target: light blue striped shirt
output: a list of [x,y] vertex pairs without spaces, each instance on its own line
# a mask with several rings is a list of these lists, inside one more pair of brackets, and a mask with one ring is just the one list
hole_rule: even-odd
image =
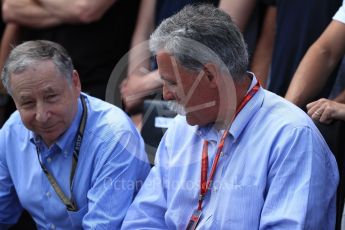
[[86,95],[86,101],[88,112],[87,122],[79,155],[79,159],[74,179],[73,195],[80,211],[74,212],[67,211],[65,206],[59,198],[39,165],[34,142],[41,149],[42,161],[57,181],[66,195],[70,197],[69,180],[71,168],[72,153],[74,145],[74,141],[81,116],[82,110],[80,98],[78,104],[78,112],[70,127],[49,150],[31,131],[25,128],[17,111],[13,114],[0,131],[0,229],[6,229],[8,225],[16,222],[23,207],[29,211],[36,223],[39,229],[119,229],[127,210],[139,188],[149,171],[149,167],[142,139],[128,117],[119,109],[107,103]]
[[[224,154],[220,158],[214,178],[214,182],[203,203],[203,214],[197,229],[226,229],[241,230],[264,229],[334,229],[335,223],[335,207],[336,191],[339,179],[337,165],[334,157],[321,135],[309,117],[302,111],[293,105],[274,94],[261,88],[238,115],[232,125],[223,150]],[[129,210],[123,224],[122,229],[185,229],[193,212],[197,208],[200,184],[200,173],[202,150],[204,139],[209,141],[209,174],[217,145],[223,132],[217,130],[211,125],[205,127],[189,126],[186,122],[185,117],[178,116],[167,131],[161,142],[157,152],[155,165]]]

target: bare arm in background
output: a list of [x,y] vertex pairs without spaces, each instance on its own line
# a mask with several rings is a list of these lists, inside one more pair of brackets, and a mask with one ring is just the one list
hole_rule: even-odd
[[[1,71],[7,58],[12,48],[12,46],[16,44],[18,40],[19,34],[19,26],[15,24],[9,23],[10,24],[6,24],[5,29],[4,29],[1,41],[0,50],[0,67]],[[0,89],[1,93],[7,93],[2,84],[2,81],[0,84]]]
[[[261,31],[260,36],[257,43],[250,66],[250,68],[256,75],[260,80],[263,87],[266,87],[266,81],[268,77],[272,56],[273,47],[275,34],[276,20],[276,7],[269,6],[266,11]],[[256,0],[220,0],[219,8],[223,10],[229,14],[240,29],[242,33],[245,31],[247,24],[256,6],[257,2]]]
[[254,11],[257,1],[255,0],[221,0],[218,7],[230,15],[233,20],[240,29],[241,33],[242,32],[244,31],[252,13]]
[[60,1],[52,0],[3,0],[3,4],[2,8],[3,16],[5,22],[12,22],[34,28],[43,28],[61,24],[62,23],[87,23],[98,20],[116,0],[77,0],[73,1],[67,0],[58,0]]
[[259,79],[263,87],[266,88],[267,86],[267,80],[269,75],[269,71],[271,63],[275,37],[276,29],[276,20],[277,10],[275,6],[267,6],[266,12],[263,23],[259,39],[258,40],[253,56],[250,67],[251,71],[253,71]]
[[345,105],[345,90],[344,90],[333,100],[340,103],[344,103]]
[[[5,29],[4,29],[1,41],[0,50],[0,67],[1,71],[12,47],[17,41],[19,34],[19,28],[17,25],[13,24],[6,24]],[[5,121],[6,117],[6,111],[7,103],[1,102],[0,109],[0,128]],[[2,81],[0,81],[0,93],[3,101],[5,97],[8,97],[7,92],[2,83]]]
[[131,47],[129,54],[128,76],[121,84],[120,88],[125,108],[127,112],[135,111],[143,102],[147,96],[161,89],[162,83],[157,70],[150,72],[150,61],[151,53],[149,49],[148,39],[154,28],[154,21],[156,4],[156,0],[142,0],[135,30],[132,38]]
[[[154,28],[154,22],[155,12],[156,0],[142,0],[141,2],[140,9],[137,20],[131,43],[131,49],[129,55],[129,61],[128,72],[131,74],[139,74],[143,75],[144,70],[143,72],[142,68],[148,71],[150,68],[150,61],[148,57],[151,57],[151,54],[149,50],[148,43],[149,38]],[[133,48],[140,44],[143,46],[138,46],[138,48],[134,49]],[[139,60],[140,66],[136,65],[139,63],[135,60]],[[147,42],[144,45],[143,42]]]
[[295,73],[289,87],[285,98],[289,100],[298,106],[303,107],[318,94],[325,85],[329,76],[337,64],[343,56],[345,52],[345,24],[335,20],[334,19],[313,45],[308,50],[305,56],[304,56]]

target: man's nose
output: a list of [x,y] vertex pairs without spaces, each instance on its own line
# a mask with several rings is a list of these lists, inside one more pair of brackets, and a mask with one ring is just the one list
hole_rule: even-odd
[[37,104],[36,111],[36,120],[40,122],[45,122],[49,119],[50,113],[46,106],[43,104]]
[[170,89],[172,88],[170,87],[165,83],[163,85],[163,96],[164,100],[174,100],[176,99],[174,90]]

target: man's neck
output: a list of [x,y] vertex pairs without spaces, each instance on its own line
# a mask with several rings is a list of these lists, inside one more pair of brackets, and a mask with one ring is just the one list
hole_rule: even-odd
[[237,107],[240,106],[240,105],[244,99],[251,85],[253,78],[252,80],[252,76],[246,73],[242,80],[239,82],[235,82],[236,93],[237,97]]
[[214,127],[218,130],[226,129],[229,123],[233,121],[230,120],[235,116],[236,111],[244,99],[251,85],[252,81],[252,76],[246,73],[244,77],[243,76],[243,80],[234,82],[236,94],[236,109],[228,106],[226,107],[226,111],[223,111],[224,116],[220,116],[223,118],[215,122]]

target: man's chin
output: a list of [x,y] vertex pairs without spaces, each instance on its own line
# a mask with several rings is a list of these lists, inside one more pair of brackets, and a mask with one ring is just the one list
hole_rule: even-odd
[[194,125],[202,126],[206,126],[214,122],[211,121],[204,118],[207,118],[205,117],[200,116],[200,114],[196,114],[192,115],[193,114],[187,114],[186,117],[186,122],[191,126],[196,126]]
[[42,136],[46,136],[48,137],[56,135],[55,133],[57,133],[60,131],[56,129],[58,128],[45,128],[47,129],[43,129],[39,131],[39,134]]
[[47,129],[45,130],[40,132],[39,135],[44,141],[50,143],[54,142],[58,139],[61,134],[60,130],[52,129]]
[[199,125],[203,125],[201,121],[197,119],[193,116],[191,114],[187,114],[185,115],[186,119],[186,122],[191,126]]

